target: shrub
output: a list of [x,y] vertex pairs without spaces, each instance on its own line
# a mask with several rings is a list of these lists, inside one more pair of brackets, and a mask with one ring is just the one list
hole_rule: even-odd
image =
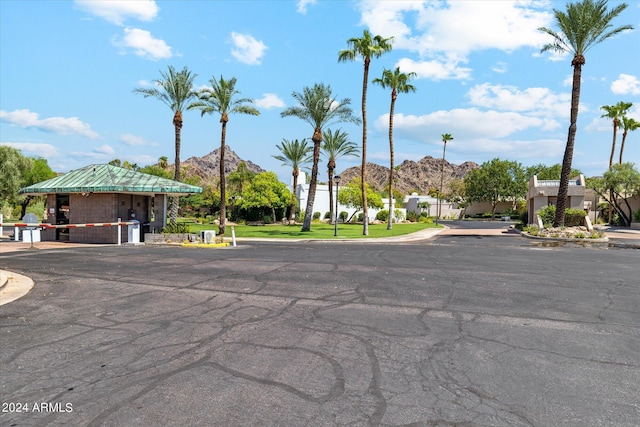
[[404,220],[404,216],[401,210],[397,209],[395,209],[394,212],[394,219],[396,222],[400,222]]
[[357,219],[358,222],[363,222],[364,220],[364,213],[362,212],[358,214]]
[[321,215],[321,213],[319,212],[314,212],[312,218],[314,220],[319,220]]
[[634,215],[634,221],[636,222],[640,222],[640,207],[639,209],[635,211],[633,217]]
[[388,210],[380,210],[376,215],[376,220],[383,221],[381,222],[386,222],[388,219],[389,214]]
[[530,235],[533,236],[538,236],[540,232],[540,229],[538,225],[532,224],[523,228],[523,232],[524,231]]
[[325,219],[331,219],[331,214],[328,210],[326,213],[325,211],[324,218]]
[[343,221],[343,222],[347,220],[348,216],[348,213],[345,211],[341,211],[339,215],[339,220]]
[[417,222],[418,218],[417,214],[415,212],[411,211],[407,211],[406,218],[408,221],[413,222]]
[[[582,224],[586,215],[586,211],[579,209],[565,209],[565,226],[577,226]],[[556,207],[552,205],[548,205],[537,212],[542,220],[543,224],[547,227],[552,225],[555,219]]]
[[264,214],[263,219],[264,224],[270,224],[272,223],[272,219],[270,215],[265,215]]
[[304,219],[305,211],[303,210],[297,210],[296,213],[295,218],[295,222],[301,223]]
[[169,223],[162,229],[162,233],[165,234],[183,234],[190,233],[190,226],[186,223]]
[[433,221],[430,217],[421,215],[419,218],[418,222],[421,223],[425,223],[429,224],[433,223]]

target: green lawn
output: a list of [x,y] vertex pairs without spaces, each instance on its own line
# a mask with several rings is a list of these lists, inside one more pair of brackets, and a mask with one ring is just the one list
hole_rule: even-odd
[[[234,227],[236,237],[270,238],[338,239],[371,238],[390,237],[408,234],[428,228],[436,228],[436,224],[416,223],[410,223],[394,224],[392,230],[387,230],[387,224],[369,224],[369,236],[362,236],[363,228],[362,224],[344,224],[340,223],[338,226],[338,236],[334,238],[334,226],[326,223],[312,223],[310,232],[301,232],[302,225],[270,225],[258,226],[236,225]],[[191,232],[198,233],[202,230],[213,230],[218,231],[218,226],[211,224],[199,224],[185,219],[180,221],[189,223]],[[231,227],[227,224],[226,236],[231,236]]]

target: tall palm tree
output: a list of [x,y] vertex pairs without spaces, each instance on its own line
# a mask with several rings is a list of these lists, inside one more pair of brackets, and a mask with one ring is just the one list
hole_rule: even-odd
[[317,184],[317,178],[320,149],[323,138],[323,129],[333,123],[346,122],[359,124],[360,120],[354,116],[350,107],[350,99],[346,98],[338,102],[333,96],[330,86],[319,83],[310,88],[305,86],[302,93],[296,92],[291,93],[293,97],[299,104],[288,108],[281,112],[281,117],[297,117],[310,124],[314,129],[312,138],[313,144],[313,160],[309,192],[302,230],[303,232],[311,230],[311,219]]
[[640,123],[634,119],[629,117],[623,116],[622,119],[623,129],[623,133],[620,150],[619,160],[619,164],[622,164],[623,152],[627,135],[629,131],[634,131],[640,128]]
[[282,154],[273,156],[277,160],[281,161],[284,166],[292,166],[293,185],[292,192],[293,193],[290,217],[292,221],[295,219],[295,207],[297,204],[296,192],[300,167],[312,160],[312,153],[313,148],[305,138],[301,142],[297,139],[290,141],[283,138],[282,145],[275,145]]
[[328,128],[323,134],[323,143],[321,149],[328,160],[327,166],[328,174],[329,196],[330,217],[332,224],[336,220],[338,213],[334,213],[333,192],[333,183],[334,173],[336,166],[336,160],[341,157],[346,156],[357,156],[359,151],[355,142],[349,140],[348,134],[340,129],[333,132]]
[[220,169],[219,173],[220,191],[221,202],[220,203],[219,234],[224,235],[226,228],[226,196],[225,163],[224,159],[226,138],[226,129],[230,114],[244,114],[256,116],[261,113],[253,106],[254,100],[250,98],[236,98],[240,93],[235,87],[237,80],[234,76],[229,80],[225,80],[221,75],[219,81],[213,76],[210,80],[211,87],[204,88],[198,92],[199,101],[197,101],[188,106],[188,110],[195,109],[199,109],[202,115],[215,113],[220,114],[221,132],[220,155]]
[[372,36],[368,30],[364,30],[362,38],[351,38],[347,41],[349,49],[339,51],[338,62],[354,61],[359,57],[364,58],[364,71],[362,89],[362,98],[361,105],[363,129],[362,138],[362,156],[361,179],[361,186],[363,201],[364,224],[363,225],[363,235],[368,235],[368,213],[365,176],[366,172],[367,123],[366,106],[369,67],[372,58],[378,58],[383,54],[392,50],[392,45],[393,37],[388,38],[384,38],[380,35]]
[[554,226],[563,226],[567,202],[568,190],[578,117],[582,65],[586,64],[585,53],[593,46],[625,30],[634,29],[630,24],[611,29],[613,19],[617,17],[627,6],[624,2],[607,11],[607,0],[581,0],[583,1],[567,4],[567,13],[554,9],[555,20],[560,32],[544,27],[538,29],[551,36],[553,41],[543,46],[540,52],[553,51],[562,53],[566,52],[572,55],[573,78],[571,104],[570,125],[568,131],[568,136],[563,159],[561,176],[554,222]]
[[374,84],[379,84],[383,89],[391,88],[391,98],[389,118],[389,134],[390,156],[389,187],[389,210],[387,230],[392,230],[393,206],[393,184],[394,162],[393,131],[393,121],[395,105],[398,93],[404,93],[415,92],[416,87],[409,83],[410,79],[415,77],[416,73],[412,72],[403,74],[397,66],[394,71],[384,69],[381,78],[375,78],[373,81]]
[[616,144],[617,134],[617,129],[623,126],[622,125],[621,118],[625,116],[628,109],[632,107],[633,104],[631,103],[621,101],[614,105],[610,106],[606,105],[600,108],[606,112],[601,117],[611,118],[613,122],[613,135],[612,146],[609,163],[609,170],[612,167]]
[[[134,93],[142,94],[145,98],[150,97],[158,99],[168,106],[174,112],[173,121],[175,136],[175,148],[174,181],[181,181],[181,166],[180,161],[181,139],[181,131],[183,124],[183,118],[182,113],[188,102],[197,96],[193,89],[193,82],[198,74],[194,74],[185,67],[181,71],[177,72],[172,66],[169,66],[167,72],[160,71],[161,78],[154,81],[154,87],[148,88],[135,88]],[[179,197],[173,197],[171,206],[170,219],[170,223],[175,223],[178,215],[179,201]]]
[[160,156],[156,165],[162,169],[167,169],[169,165],[167,156]]
[[443,151],[443,155],[441,165],[441,180],[440,184],[438,204],[437,211],[437,216],[440,217],[441,215],[441,200],[443,193],[443,188],[444,166],[445,160],[446,146],[447,142],[454,139],[451,134],[447,133],[442,135],[442,139],[444,144]]

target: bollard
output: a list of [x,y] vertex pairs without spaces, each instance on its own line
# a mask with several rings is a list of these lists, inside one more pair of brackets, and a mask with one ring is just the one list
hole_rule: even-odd
[[118,245],[121,245],[121,227],[120,222],[121,224],[121,218],[117,218],[118,225],[117,228],[117,232],[118,234],[117,239]]
[[233,225],[231,228],[232,232],[232,246],[235,247],[236,247],[236,243],[235,232]]

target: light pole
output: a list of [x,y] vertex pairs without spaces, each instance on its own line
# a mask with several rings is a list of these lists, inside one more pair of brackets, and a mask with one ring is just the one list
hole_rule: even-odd
[[442,134],[443,143],[444,143],[442,160],[441,165],[441,175],[440,186],[438,196],[438,201],[436,221],[436,225],[438,224],[438,220],[441,214],[441,206],[440,195],[443,191],[443,186],[444,168],[446,148],[447,141],[453,140],[453,137],[449,133],[445,134]]
[[339,175],[335,175],[333,179],[334,179],[336,186],[336,191],[335,210],[334,231],[334,237],[337,237],[339,215],[338,210],[338,197],[339,187],[340,177]]
[[436,191],[437,200],[436,211],[436,219],[435,223],[437,227],[439,219],[440,212],[439,214],[440,196],[440,192],[437,188]]

